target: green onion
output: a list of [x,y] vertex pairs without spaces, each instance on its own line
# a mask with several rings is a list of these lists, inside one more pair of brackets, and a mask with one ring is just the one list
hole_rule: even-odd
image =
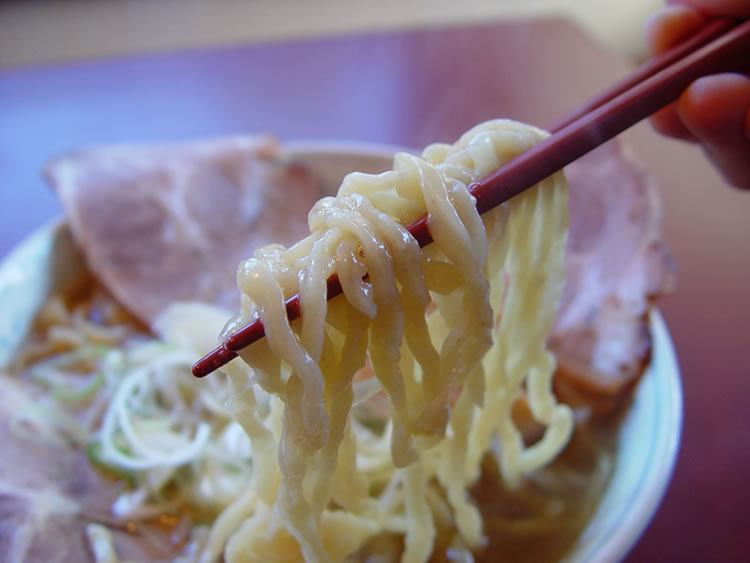
[[89,443],[86,449],[87,456],[90,462],[98,468],[124,480],[132,487],[136,487],[136,477],[134,473],[123,469],[107,462],[102,457],[102,444],[98,441],[94,441]]
[[101,388],[105,381],[103,374],[98,373],[89,379],[87,384],[80,388],[74,388],[64,385],[56,385],[52,387],[53,396],[61,402],[72,405],[79,405],[89,401],[94,395],[99,388]]

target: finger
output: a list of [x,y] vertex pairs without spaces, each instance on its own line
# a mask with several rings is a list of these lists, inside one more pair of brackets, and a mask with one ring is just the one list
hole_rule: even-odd
[[698,12],[688,7],[680,6],[668,6],[649,17],[645,25],[645,32],[647,44],[652,55],[657,55],[686,39],[694,33],[703,25],[705,18]]
[[726,73],[698,79],[685,91],[676,104],[677,114],[689,132],[704,145],[707,153],[720,169],[728,182],[739,187],[750,188],[750,79],[740,74]]
[[681,140],[694,142],[698,140],[695,137],[685,125],[677,113],[674,103],[669,105],[651,116],[651,123],[655,130],[661,134]]
[[750,17],[750,3],[746,0],[668,0],[668,4],[675,6],[679,6],[692,8],[703,14],[713,17],[723,17],[746,18]]
[[[704,23],[704,18],[693,9],[680,6],[667,6],[650,17],[646,23],[645,30],[646,39],[650,52],[654,55],[658,55],[692,35]],[[688,141],[695,141],[694,137],[682,122],[676,111],[673,103],[671,105],[654,114],[651,119],[651,123],[658,132],[671,137]]]

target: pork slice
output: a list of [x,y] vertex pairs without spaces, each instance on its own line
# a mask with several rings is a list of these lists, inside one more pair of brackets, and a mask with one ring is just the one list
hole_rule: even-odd
[[83,448],[62,441],[52,442],[27,438],[12,429],[14,417],[23,409],[38,408],[41,403],[28,383],[18,376],[0,375],[0,443],[3,447],[0,463],[0,561],[18,563],[85,563],[95,561],[85,530],[89,524],[96,523],[109,528],[115,548],[123,559],[137,561],[153,561],[170,559],[181,548],[169,530],[151,524],[135,525],[116,519],[110,508],[125,484],[100,473],[91,465]]
[[604,412],[611,410],[634,384],[642,373],[650,358],[651,339],[648,323],[648,310],[653,301],[671,290],[674,278],[671,258],[661,238],[661,206],[656,187],[623,141],[614,139],[565,168],[570,187],[570,228],[566,258],[567,278],[555,325],[549,344],[557,359],[556,390],[567,401],[592,405],[595,411]]
[[320,182],[304,167],[290,164],[277,143],[271,137],[257,136],[163,145],[118,146],[86,150],[58,158],[47,167],[46,176],[59,195],[75,238],[90,268],[124,306],[148,325],[168,303],[187,300],[217,303],[236,310],[239,302],[236,280],[237,265],[261,246],[273,242],[292,244],[307,234],[307,212],[322,194]]
[[[101,506],[106,507],[116,498],[113,491],[90,467],[83,452],[61,444],[45,444],[20,438],[11,430],[13,417],[17,410],[30,408],[35,401],[28,387],[19,378],[0,375],[3,392],[0,396],[0,441],[3,445],[3,454],[0,458],[0,560],[23,562],[85,562],[93,559],[84,530],[88,521],[84,514],[84,506],[100,495]],[[108,511],[105,507],[102,513],[106,515]]]

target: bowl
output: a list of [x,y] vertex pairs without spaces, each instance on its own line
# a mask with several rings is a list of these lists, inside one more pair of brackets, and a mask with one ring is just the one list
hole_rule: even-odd
[[[637,388],[632,402],[620,425],[614,471],[607,490],[594,515],[565,561],[572,562],[608,562],[621,560],[633,546],[657,510],[671,477],[679,446],[682,416],[682,396],[677,359],[667,326],[657,310],[650,313],[653,342],[651,362]],[[83,274],[85,265],[64,220],[58,220],[39,229],[18,246],[0,265],[0,365],[6,364],[23,340],[38,309],[50,295],[73,286]],[[313,168],[323,178],[329,192],[333,192],[347,172],[354,170],[376,173],[390,168],[392,156],[398,147],[357,143],[315,142],[299,142],[286,144],[292,158]]]

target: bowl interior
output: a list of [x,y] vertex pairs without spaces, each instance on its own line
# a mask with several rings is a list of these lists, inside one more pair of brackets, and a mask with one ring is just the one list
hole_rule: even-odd
[[[566,561],[618,561],[628,552],[645,528],[658,507],[670,479],[677,453],[681,428],[682,400],[678,366],[667,328],[658,312],[651,313],[651,325],[654,338],[651,364],[636,391],[633,402],[620,427],[614,474],[600,505]],[[0,356],[0,365],[6,364],[25,337],[37,310],[49,296],[75,284],[84,271],[84,263],[64,222],[57,221],[39,229],[12,252],[0,266]],[[288,144],[290,157],[311,167],[324,178],[327,193],[333,194],[346,173],[353,170],[375,173],[389,169],[397,147],[328,142],[322,143],[298,142]]]

